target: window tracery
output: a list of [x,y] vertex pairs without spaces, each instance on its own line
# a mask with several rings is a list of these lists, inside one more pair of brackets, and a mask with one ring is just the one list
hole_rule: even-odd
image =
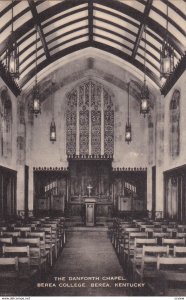
[[111,95],[105,88],[105,87],[96,81],[88,80],[80,85],[68,94],[66,114],[66,151],[67,155],[101,155],[105,154],[109,155],[113,155],[114,151],[114,108]]
[[177,90],[175,90],[172,96],[172,98],[170,102],[170,108],[169,106],[170,112],[170,144],[170,154],[173,159],[179,155],[180,149],[180,92]]

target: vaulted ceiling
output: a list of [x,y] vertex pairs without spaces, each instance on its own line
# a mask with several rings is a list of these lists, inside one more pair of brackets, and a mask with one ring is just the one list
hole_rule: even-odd
[[[153,80],[158,87],[161,87],[160,76],[160,50],[166,31],[167,5],[168,3],[168,39],[175,52],[175,63],[177,64],[184,55],[186,47],[186,36],[185,32],[186,24],[185,16],[186,6],[185,0],[74,0],[14,0],[13,4],[14,10],[14,30],[19,47],[20,63],[20,78],[17,83],[22,89],[31,78],[35,76],[36,42],[38,46],[38,53],[37,58],[38,68],[38,72],[45,69],[49,65],[69,54],[88,47],[94,47],[113,54],[130,63],[144,73],[144,64],[145,42],[146,44],[146,70],[147,76]],[[11,32],[11,17],[12,1],[6,0],[0,0],[0,53],[1,61],[4,62],[7,44],[7,40]],[[36,24],[39,32],[37,42],[36,39]],[[144,28],[146,25],[146,41],[145,39]]]

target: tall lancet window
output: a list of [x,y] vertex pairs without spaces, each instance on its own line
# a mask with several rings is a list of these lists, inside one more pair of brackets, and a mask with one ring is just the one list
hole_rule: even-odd
[[1,156],[5,157],[6,158],[11,157],[12,151],[12,105],[10,97],[8,93],[7,88],[3,88],[1,92],[0,93],[0,136],[1,142],[0,140],[1,148]]
[[170,136],[169,140],[170,148],[170,154],[173,159],[175,158],[179,155],[180,151],[180,92],[177,90],[175,90],[172,96],[172,98],[170,102]]
[[74,89],[68,94],[66,113],[66,149],[67,155],[113,155],[114,151],[114,108],[112,100],[112,97],[107,89],[101,84],[93,80],[89,80],[84,82]]

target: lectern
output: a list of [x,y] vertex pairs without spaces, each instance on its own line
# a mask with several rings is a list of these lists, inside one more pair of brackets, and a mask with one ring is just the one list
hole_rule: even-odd
[[92,197],[88,197],[90,198],[85,198],[86,214],[86,226],[95,226],[95,211],[96,199]]

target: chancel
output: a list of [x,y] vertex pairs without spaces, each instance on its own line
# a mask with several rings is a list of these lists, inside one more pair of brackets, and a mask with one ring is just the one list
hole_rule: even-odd
[[[185,0],[27,0],[0,0],[0,191],[0,296],[181,296],[185,295],[186,273],[186,135],[186,102],[184,98],[186,93],[186,49],[185,20],[186,4]],[[64,278],[57,281],[53,278]]]

